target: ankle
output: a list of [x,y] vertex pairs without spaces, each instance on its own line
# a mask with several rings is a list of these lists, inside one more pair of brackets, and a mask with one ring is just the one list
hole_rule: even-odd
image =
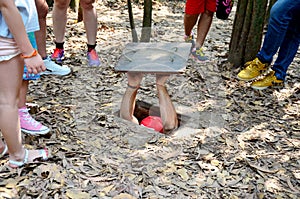
[[23,107],[17,109],[20,110],[18,111],[25,110],[28,108],[26,106],[22,106]]
[[92,44],[87,44],[88,52],[90,52],[96,48],[96,44],[90,45]]
[[11,153],[9,154],[10,158],[10,160],[19,161],[23,161],[25,157],[25,150],[22,146],[21,150],[20,150],[17,152]]
[[55,42],[55,44],[56,48],[60,49],[64,49],[64,42]]

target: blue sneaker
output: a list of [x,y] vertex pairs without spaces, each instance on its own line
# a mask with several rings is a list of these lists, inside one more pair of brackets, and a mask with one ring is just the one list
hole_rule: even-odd
[[191,54],[192,56],[196,62],[205,62],[209,61],[209,58],[208,57],[204,55],[203,50],[202,48],[193,48]]
[[97,67],[101,65],[101,63],[97,53],[95,49],[93,49],[89,52],[87,52],[88,65],[91,67]]

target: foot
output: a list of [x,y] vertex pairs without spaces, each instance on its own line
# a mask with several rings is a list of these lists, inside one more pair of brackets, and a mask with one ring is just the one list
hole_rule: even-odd
[[25,149],[25,153],[24,158],[20,160],[16,160],[10,159],[9,162],[9,166],[12,168],[18,168],[24,166],[25,164],[32,163],[37,161],[37,159],[46,160],[47,160],[49,156],[48,151],[47,149],[33,150],[29,150]]
[[63,61],[64,55],[64,49],[55,48],[53,54],[51,56],[51,60],[56,62],[56,63],[61,65]]
[[194,50],[195,46],[196,42],[195,43],[194,35],[192,32],[190,36],[185,35],[184,38],[185,42],[187,43],[191,43],[192,44],[191,47],[190,51],[191,53],[193,48]]
[[250,81],[255,79],[259,76],[261,75],[268,70],[268,68],[269,64],[265,63],[263,63],[257,58],[256,58],[253,60],[245,63],[245,69],[244,69],[238,73],[237,78],[240,80],[246,81]]
[[19,108],[19,113],[21,130],[22,132],[27,133],[33,135],[43,135],[47,134],[50,130],[49,128],[43,125],[39,122],[32,118],[28,111],[29,110],[25,107],[20,109]]
[[269,74],[268,74],[262,79],[256,81],[251,84],[251,87],[254,89],[261,90],[265,89],[269,87],[278,88],[283,88],[284,86],[284,81],[282,80],[277,79],[277,77],[275,75],[275,71],[272,70]]
[[208,62],[209,60],[210,59],[206,56],[205,55],[203,52],[203,49],[201,48],[193,48],[191,52],[191,54],[193,58],[196,62]]
[[88,65],[91,67],[97,67],[101,65],[101,63],[97,53],[95,49],[93,49],[89,52],[87,52]]
[[44,60],[45,67],[46,65],[46,70],[40,74],[43,75],[53,75],[64,76],[70,74],[71,71],[70,68],[63,66],[57,64],[48,57]]

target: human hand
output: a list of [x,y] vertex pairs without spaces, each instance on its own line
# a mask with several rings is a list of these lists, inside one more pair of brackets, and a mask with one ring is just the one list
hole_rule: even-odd
[[141,82],[144,75],[143,73],[133,72],[128,72],[127,75],[128,80],[128,84],[130,87],[134,87],[138,88],[140,84],[140,82]]
[[46,70],[46,65],[45,67],[44,62],[39,54],[36,54],[38,55],[32,57],[26,58],[24,58],[24,62],[28,72],[29,73],[37,74]]

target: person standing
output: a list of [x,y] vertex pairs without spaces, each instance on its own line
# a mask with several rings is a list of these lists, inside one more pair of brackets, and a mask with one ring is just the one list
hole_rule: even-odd
[[65,76],[71,73],[71,69],[68,67],[59,65],[52,60],[51,61],[51,57],[47,55],[46,48],[46,36],[47,32],[46,19],[49,9],[48,5],[46,0],[35,0],[36,7],[37,9],[39,22],[40,30],[35,32],[36,41],[39,54],[41,55],[44,61],[46,68],[47,69],[40,74],[43,75],[50,75]]
[[37,9],[39,26],[41,28],[33,33],[28,33],[29,38],[32,45],[35,49],[37,49],[43,60],[46,67],[46,70],[36,75],[28,74],[26,70],[26,66],[25,65],[23,79],[20,91],[20,96],[18,104],[18,109],[20,121],[21,131],[32,135],[43,135],[49,133],[50,129],[34,119],[30,114],[28,109],[26,105],[26,96],[28,91],[29,85],[30,80],[36,80],[40,78],[40,75],[50,75],[65,76],[71,73],[71,69],[69,67],[61,66],[57,64],[53,61],[51,59],[47,54],[46,49],[46,19],[49,9],[46,0],[35,0],[35,4]]
[[[203,45],[212,23],[214,12],[216,12],[216,0],[187,0],[185,5],[184,24],[184,28],[185,34],[184,38],[186,42],[191,42],[192,44],[191,50],[191,54],[196,62],[202,62],[209,61],[209,58],[204,54],[203,49]],[[193,31],[193,27],[197,24],[197,36],[195,41],[192,29]]]
[[[96,47],[97,23],[97,18],[96,9],[94,5],[95,0],[80,0],[80,5],[82,9],[83,17],[83,22],[86,30],[87,42],[87,55],[88,65],[97,67],[101,65],[101,63],[97,53],[95,49]],[[56,47],[51,57],[57,63],[61,63],[64,56],[64,44],[65,30],[67,19],[67,11],[71,0],[54,0],[52,19],[53,17],[53,28],[55,39],[55,43]]]
[[34,150],[28,150],[23,147],[20,127],[20,123],[18,115],[18,103],[24,64],[25,64],[28,72],[35,74],[42,72],[46,69],[45,65],[37,50],[32,47],[28,38],[27,33],[34,32],[39,29],[37,14],[35,4],[33,0],[0,0],[0,129],[5,141],[0,140],[0,156],[6,155],[7,151],[9,154],[9,166],[13,168],[17,168],[27,163],[32,162],[38,158],[41,158],[45,160],[48,158],[48,149]]
[[[240,80],[247,81],[256,80],[251,85],[252,88],[261,90],[270,87],[283,87],[288,68],[292,62],[296,54],[299,47],[300,37],[300,25],[299,21],[300,15],[300,0],[277,0],[271,9],[267,33],[266,33],[263,44],[255,59],[246,63],[245,68],[238,73],[237,78]],[[278,51],[278,55],[270,71],[268,71],[272,62],[274,56]],[[261,79],[257,79],[260,75],[266,75]]]

